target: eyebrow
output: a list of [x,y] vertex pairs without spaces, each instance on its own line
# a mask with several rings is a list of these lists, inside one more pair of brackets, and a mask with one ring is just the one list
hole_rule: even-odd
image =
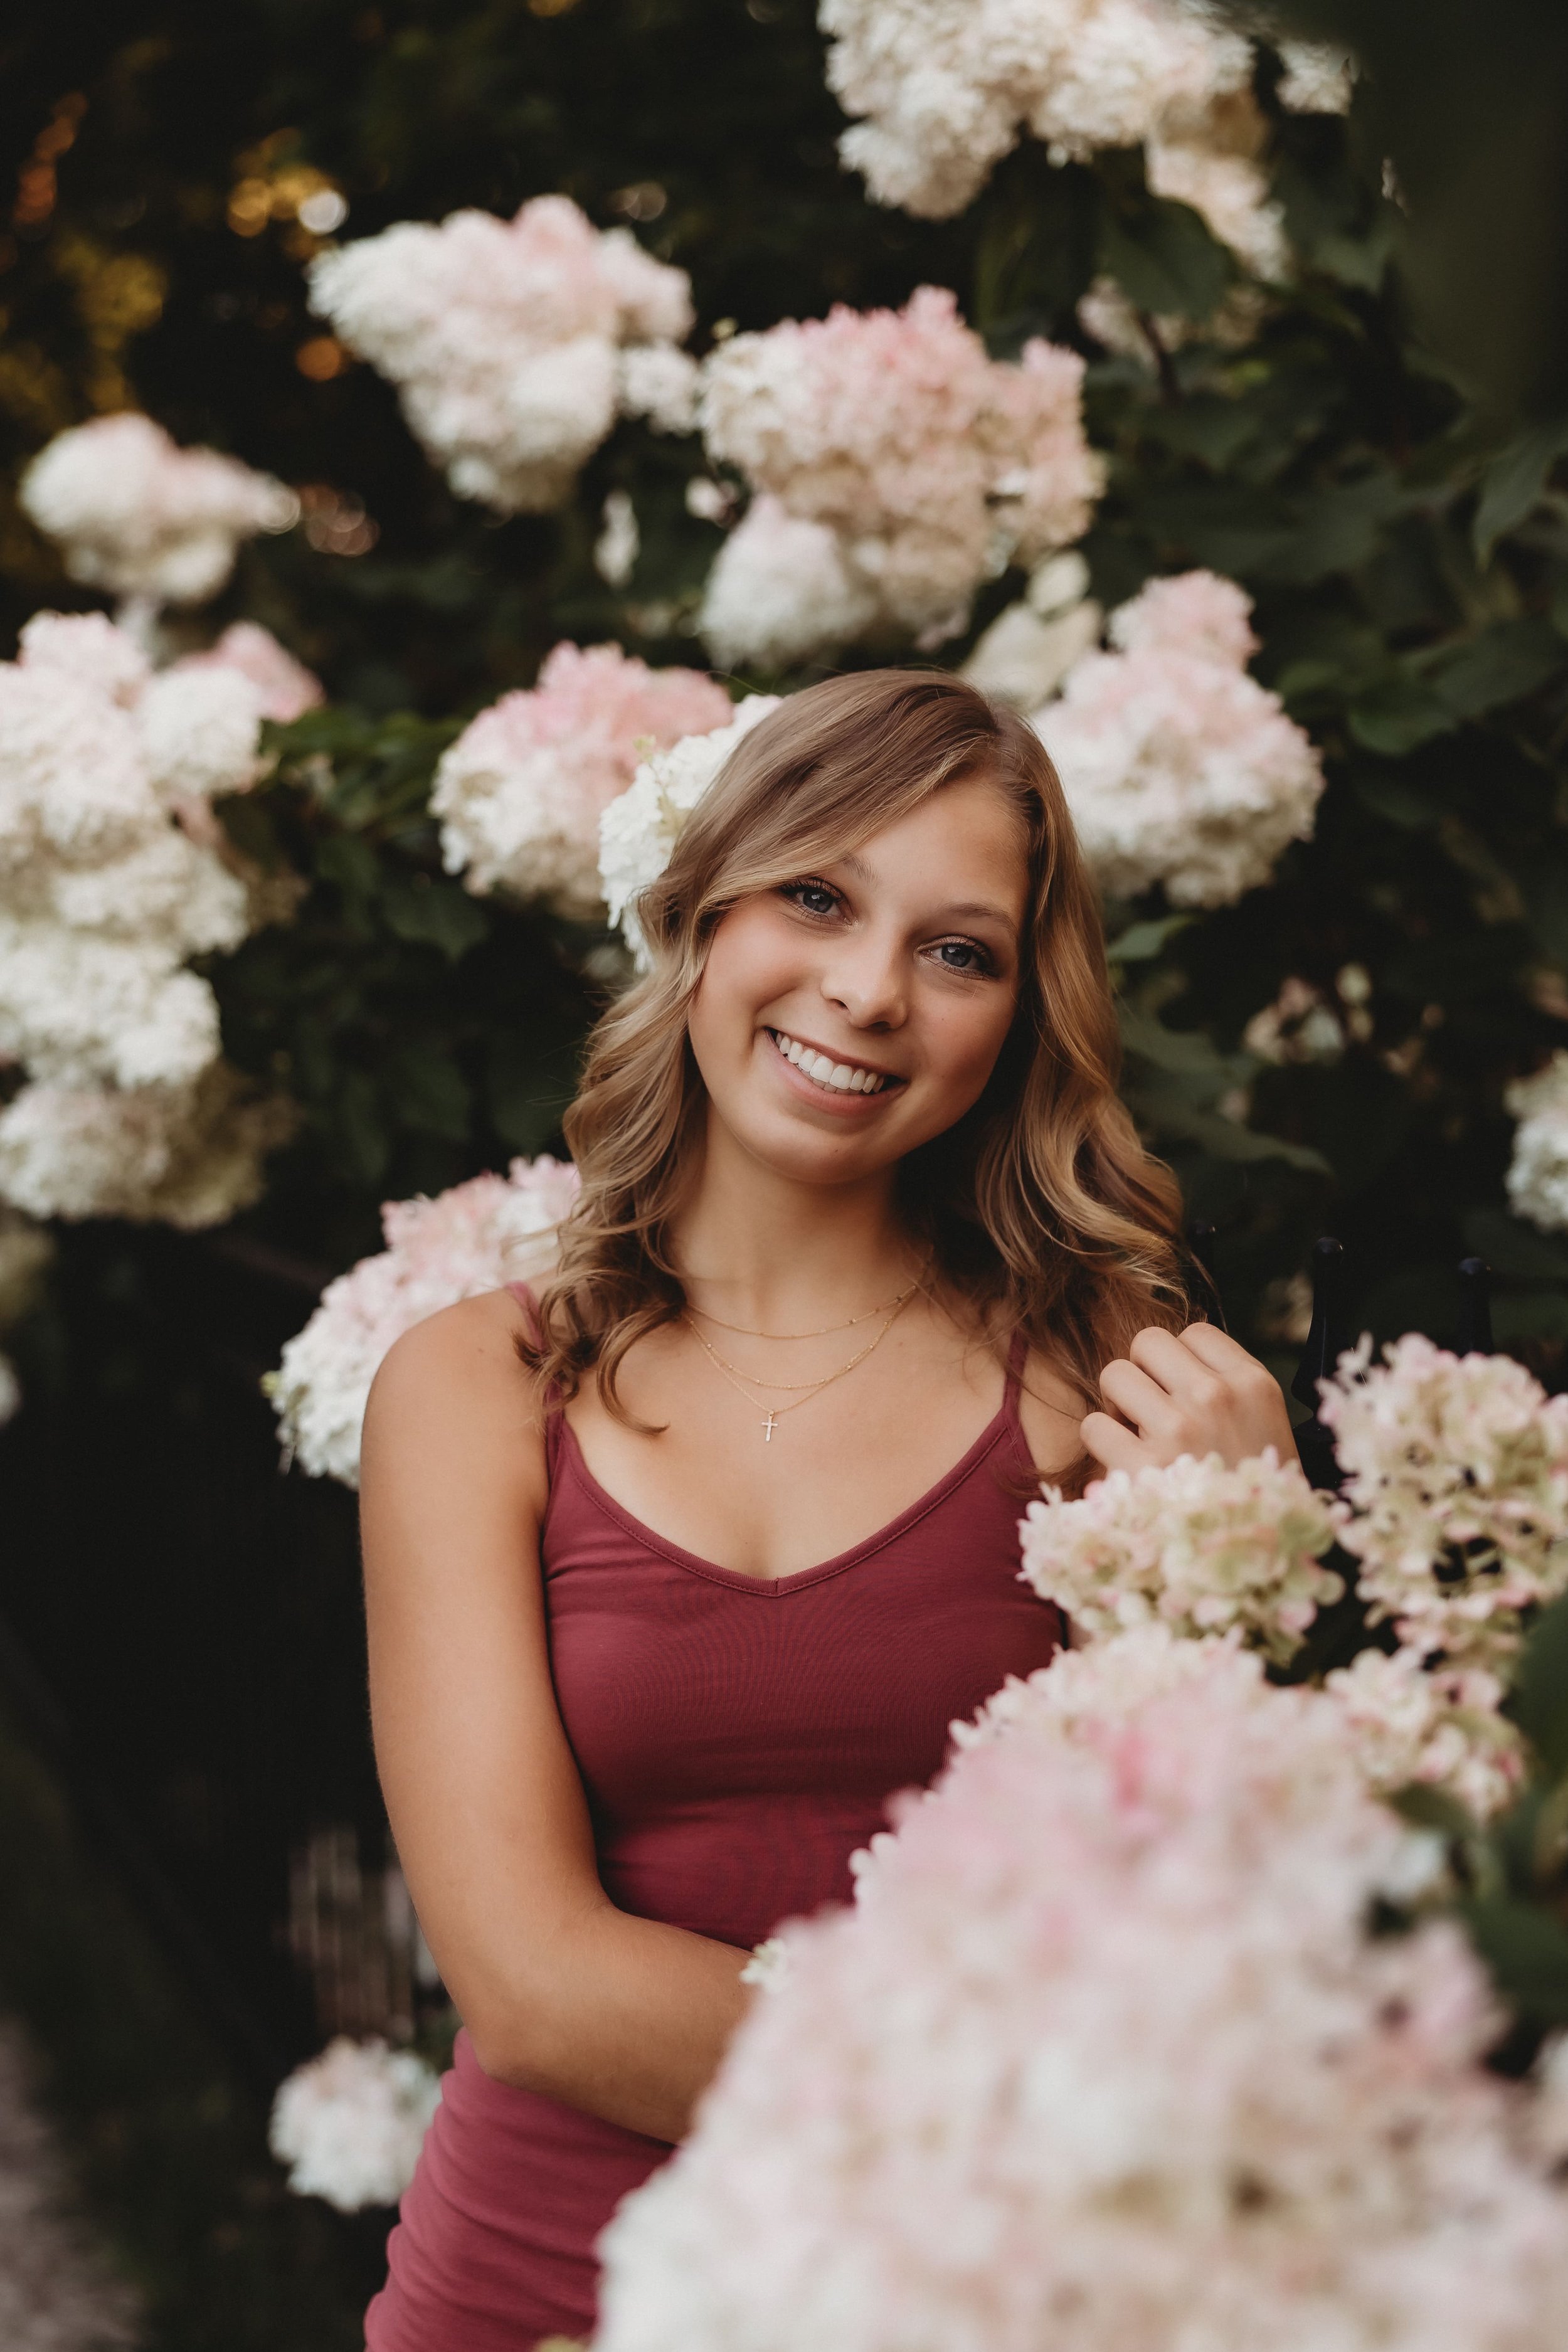
[[[947,917],[973,919],[990,919],[1012,929],[1016,919],[1005,909],[991,902],[976,901],[973,902],[953,902],[939,910]],[[849,852],[837,862],[862,883],[874,883],[875,877],[864,860],[857,853]]]

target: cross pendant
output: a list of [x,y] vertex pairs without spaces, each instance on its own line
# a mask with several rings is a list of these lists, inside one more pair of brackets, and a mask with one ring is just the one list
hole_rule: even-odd
[[772,1436],[776,1417],[775,1413],[771,1411],[767,1413],[764,1427],[764,1443],[771,1443]]

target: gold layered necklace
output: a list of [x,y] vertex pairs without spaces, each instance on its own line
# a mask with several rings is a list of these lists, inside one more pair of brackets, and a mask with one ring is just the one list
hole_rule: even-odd
[[[921,1284],[918,1279],[886,1307],[874,1308],[828,1330],[848,1328],[881,1313],[886,1318],[875,1337],[836,1370],[817,1380],[800,1383],[785,1383],[751,1375],[721,1356],[701,1332],[689,1312],[681,1317],[720,1374],[763,1415],[761,1425],[764,1443],[771,1443],[776,1423],[846,1376],[877,1350]],[[792,1396],[792,1402],[774,1408],[766,1405],[750,1391],[760,1388]],[[778,1335],[749,1333],[752,1336],[781,1339],[825,1336],[821,1333]],[[721,1328],[743,1329],[740,1327],[721,1325]]]
[[[839,1324],[799,1334],[775,1334],[761,1329],[726,1323],[707,1310],[689,1306],[687,1312],[719,1329],[741,1336],[753,1337],[777,1342],[796,1341],[851,1329],[879,1315],[897,1312],[922,1285],[929,1265],[914,1281],[891,1300],[879,1304]],[[774,1386],[781,1384],[765,1382],[759,1385]]]

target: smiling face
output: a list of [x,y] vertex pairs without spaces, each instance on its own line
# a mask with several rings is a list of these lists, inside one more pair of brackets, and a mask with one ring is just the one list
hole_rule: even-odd
[[956,1123],[981,1096],[1007,1034],[1018,997],[1020,938],[1029,891],[1025,826],[1016,805],[994,781],[973,777],[946,785],[854,851],[780,887],[743,898],[718,921],[688,1020],[691,1047],[715,1117],[747,1154],[795,1181],[844,1183],[876,1175]]

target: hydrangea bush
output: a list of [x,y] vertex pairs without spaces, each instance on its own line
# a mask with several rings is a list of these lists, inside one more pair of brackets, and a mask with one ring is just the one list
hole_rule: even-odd
[[816,2341],[858,2352],[930,2343],[994,2352],[1196,2341],[1241,2352],[1320,2342],[1414,2352],[1545,2352],[1568,2280],[1568,2206],[1531,2137],[1536,2095],[1482,2071],[1496,2018],[1488,1979],[1452,1923],[1434,1919],[1376,1939],[1368,1916],[1408,1879],[1407,1832],[1363,1787],[1331,1697],[1268,1688],[1257,1658],[1149,1624],[1017,1685],[1005,1723],[963,1746],[931,1794],[900,1801],[895,1827],[861,1859],[854,1909],[788,1932],[788,1963],[742,2026],[689,2140],[605,2232],[600,2352],[791,2352]]

